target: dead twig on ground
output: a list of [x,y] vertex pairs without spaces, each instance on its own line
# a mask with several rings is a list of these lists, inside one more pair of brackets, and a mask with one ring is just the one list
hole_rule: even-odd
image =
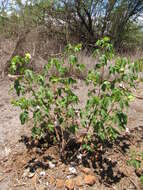
[[24,183],[20,184],[16,184],[12,186],[14,187],[18,187],[27,185],[25,184],[27,183]]
[[127,176],[132,184],[134,185],[137,190],[140,190],[139,186],[137,185],[131,177]]
[[0,178],[0,182],[1,182],[7,177],[3,176],[5,177]]
[[139,95],[134,95],[134,97],[138,99],[143,100],[143,97],[137,96]]

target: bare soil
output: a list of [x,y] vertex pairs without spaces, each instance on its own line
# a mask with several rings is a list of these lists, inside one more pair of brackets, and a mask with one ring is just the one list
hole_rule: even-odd
[[[127,161],[129,160],[129,151],[135,150],[139,152],[143,152],[143,99],[137,99],[132,103],[128,113],[129,119],[128,126],[130,133],[128,134],[124,133],[117,141],[114,145],[106,146],[105,150],[98,153],[92,163],[92,167],[90,164],[88,158],[83,159],[82,162],[76,163],[64,163],[60,160],[57,148],[53,146],[48,148],[44,147],[46,145],[37,145],[29,149],[29,144],[28,137],[30,137],[30,126],[21,126],[19,119],[20,110],[11,106],[11,101],[15,96],[15,94],[10,94],[9,90],[12,83],[7,77],[0,81],[0,190],[39,190],[43,189],[57,190],[57,179],[63,179],[64,181],[68,178],[75,179],[80,175],[83,180],[81,183],[81,187],[75,186],[75,189],[92,190],[106,189],[113,190],[127,190],[142,189],[139,179],[136,174],[135,169],[127,165]],[[91,169],[96,178],[96,183],[91,186],[85,185],[84,178],[85,173],[82,170],[83,167],[88,167],[91,166]],[[83,106],[87,96],[87,90],[81,81],[79,81],[80,85],[76,92],[79,96],[81,101],[81,106]],[[135,93],[140,97],[143,97],[143,85],[140,85]],[[77,174],[70,177],[69,168],[71,165],[76,168]],[[49,161],[54,163],[55,167],[50,169],[49,165]],[[42,177],[40,175],[41,170],[45,172]],[[65,189],[64,185],[58,189],[64,190]]]

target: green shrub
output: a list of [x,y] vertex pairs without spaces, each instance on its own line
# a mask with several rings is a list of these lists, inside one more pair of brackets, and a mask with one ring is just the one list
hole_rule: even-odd
[[[19,96],[18,100],[12,101],[12,104],[21,108],[22,112],[20,115],[21,124],[25,124],[30,119],[30,114],[32,111],[32,118],[33,122],[32,135],[35,138],[42,138],[48,133],[54,138],[52,139],[57,141],[60,147],[60,150],[62,153],[67,142],[65,140],[64,136],[64,132],[73,133],[75,134],[78,127],[78,118],[76,110],[76,105],[78,104],[79,100],[75,93],[73,92],[72,87],[77,81],[72,77],[66,75],[69,73],[69,69],[74,68],[78,70],[82,69],[82,65],[78,63],[76,55],[80,50],[82,46],[78,45],[71,48],[67,47],[69,62],[70,67],[68,68],[64,66],[64,59],[60,59],[56,58],[50,59],[48,63],[46,64],[42,73],[40,74],[36,74],[32,71],[27,69],[22,70],[23,76],[18,77],[15,81],[14,86],[18,96]],[[26,93],[29,91],[30,97],[26,98]],[[51,72],[53,68],[56,72],[55,73]],[[14,67],[14,71],[16,70]]]
[[[127,122],[126,108],[129,106],[129,102],[135,99],[131,92],[131,88],[136,86],[134,82],[139,78],[137,74],[139,69],[138,64],[131,63],[127,58],[119,58],[113,62],[114,56],[113,48],[108,37],[105,37],[104,39],[97,41],[96,45],[100,48],[93,53],[98,57],[99,60],[94,69],[89,71],[86,81],[88,87],[88,99],[84,110],[80,110],[80,122],[76,110],[79,100],[78,96],[74,93],[72,86],[78,82],[76,78],[72,76],[71,71],[75,69],[81,72],[85,65],[78,63],[77,53],[81,50],[81,45],[79,44],[75,46],[68,45],[66,49],[66,55],[68,58],[69,67],[65,66],[64,63],[65,56],[59,59],[55,58],[51,59],[45,66],[43,72],[40,74],[36,74],[32,71],[25,68],[25,57],[24,59],[18,56],[16,60],[11,62],[11,70],[14,72],[19,72],[24,75],[19,77],[14,81],[14,86],[18,96],[19,96],[18,100],[14,100],[12,104],[21,108],[22,112],[20,115],[21,124],[25,124],[30,119],[31,111],[33,121],[32,136],[36,138],[44,137],[47,133],[51,135],[52,138],[58,142],[62,154],[68,141],[65,137],[65,130],[70,135],[71,133],[76,134],[80,125],[86,128],[87,133],[83,141],[83,147],[89,151],[96,147],[91,146],[94,137],[99,138],[102,142],[106,140],[112,141],[117,138],[121,130],[125,129]],[[109,75],[105,80],[104,75],[107,69],[109,71]],[[31,97],[26,98],[27,91]],[[55,73],[51,72],[52,68],[56,71]]]
[[[113,47],[110,43],[107,37],[99,41],[95,44],[99,47],[94,54],[98,59],[98,63],[95,66],[94,70],[89,71],[87,78],[87,85],[89,85],[88,98],[85,109],[82,113],[82,122],[84,126],[87,130],[87,139],[85,139],[85,143],[84,147],[88,147],[90,150],[90,142],[95,136],[102,142],[106,140],[112,141],[116,139],[120,132],[126,128],[127,122],[127,117],[126,110],[129,106],[129,102],[134,100],[134,97],[131,91],[131,87],[135,87],[135,82],[138,78],[139,65],[131,62],[127,58],[123,58],[119,57],[120,58],[115,59],[114,54]],[[92,147],[97,145],[93,144]]]
[[13,74],[24,74],[25,70],[27,69],[31,59],[31,55],[28,53],[27,54],[26,52],[25,57],[18,56],[18,55],[13,57],[10,64],[10,73]]

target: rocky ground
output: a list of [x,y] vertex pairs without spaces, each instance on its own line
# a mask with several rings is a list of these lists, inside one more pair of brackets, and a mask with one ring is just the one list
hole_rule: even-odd
[[[41,149],[39,145],[29,149],[28,138],[26,137],[30,136],[30,126],[21,126],[19,119],[19,110],[11,106],[11,99],[15,97],[15,95],[9,93],[11,82],[7,77],[0,81],[0,190],[45,190],[43,189],[56,190],[72,189],[81,190],[121,190],[142,189],[137,173],[134,168],[127,165],[127,161],[130,159],[130,152],[135,150],[138,152],[143,152],[143,85],[141,85],[135,93],[142,98],[137,98],[134,103],[132,103],[128,114],[129,118],[128,126],[129,130],[129,134],[124,134],[119,138],[115,144],[106,148],[106,153],[101,151],[94,161],[96,163],[97,161],[96,167],[93,167],[94,163],[89,170],[88,158],[83,159],[82,155],[78,154],[77,157],[78,162],[64,163],[60,160],[56,147],[45,148],[43,144]],[[75,89],[81,98],[81,104],[83,104],[87,93],[85,88],[81,81],[79,81],[81,84],[79,89]]]

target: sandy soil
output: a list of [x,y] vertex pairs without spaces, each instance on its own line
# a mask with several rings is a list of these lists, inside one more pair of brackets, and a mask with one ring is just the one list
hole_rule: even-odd
[[[12,106],[10,102],[11,102],[12,97],[15,97],[15,95],[8,92],[12,83],[6,78],[0,81],[0,190],[17,190],[52,189],[50,190],[56,189],[55,182],[56,178],[65,178],[68,174],[67,170],[68,166],[60,162],[57,153],[56,148],[49,149],[42,154],[37,153],[35,150],[28,152],[24,144],[20,142],[21,136],[29,134],[29,129],[25,126],[21,126],[19,119],[19,114],[20,110]],[[123,156],[120,151],[115,153],[114,149],[109,151],[112,159],[118,161],[118,167],[122,168],[125,175],[115,184],[108,187],[102,184],[100,180],[92,187],[87,186],[83,186],[82,189],[102,189],[114,189],[118,190],[141,189],[137,178],[134,173],[133,169],[126,168],[129,171],[125,171],[126,166],[120,166],[125,162]],[[129,120],[128,127],[131,131],[132,134],[134,134],[133,139],[130,145],[133,149],[134,148],[138,149],[143,152],[143,99],[136,99],[134,103],[132,103],[129,112]],[[46,166],[42,168],[40,164],[36,171],[40,172],[44,169],[46,172],[47,180],[49,180],[49,186],[45,187],[45,182],[42,182],[46,179],[42,179],[37,182],[35,178],[33,177],[27,179],[23,177],[23,174],[26,170],[26,166],[31,164],[34,167],[32,164],[39,162],[45,158],[46,156],[50,156],[57,163],[56,168],[52,169],[46,169]],[[87,91],[80,80],[80,88],[75,91],[80,95],[81,101],[82,106],[86,98]],[[136,93],[141,97],[143,97],[143,85],[140,86]],[[50,183],[51,178],[55,179]],[[48,161],[45,159],[44,164]],[[78,172],[80,167],[77,167]],[[78,175],[81,175],[80,171]]]

